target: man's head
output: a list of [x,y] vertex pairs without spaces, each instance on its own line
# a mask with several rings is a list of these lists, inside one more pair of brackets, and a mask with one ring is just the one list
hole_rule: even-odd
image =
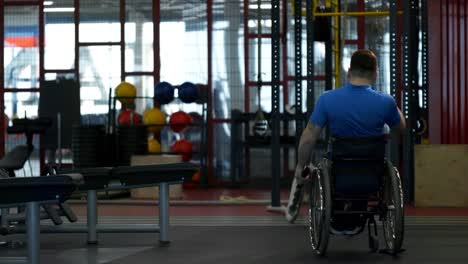
[[377,59],[375,55],[371,50],[358,50],[353,53],[351,60],[350,67],[348,71],[348,76],[351,82],[356,79],[365,80],[369,81],[369,84],[375,82],[377,75]]

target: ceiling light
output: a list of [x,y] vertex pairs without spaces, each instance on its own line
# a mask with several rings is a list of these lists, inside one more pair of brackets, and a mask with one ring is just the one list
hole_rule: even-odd
[[74,12],[75,9],[72,7],[62,7],[58,8],[44,8],[44,12]]
[[[271,4],[261,4],[260,7],[262,9],[271,9]],[[250,4],[249,7],[249,9],[258,9],[258,5],[256,4]]]

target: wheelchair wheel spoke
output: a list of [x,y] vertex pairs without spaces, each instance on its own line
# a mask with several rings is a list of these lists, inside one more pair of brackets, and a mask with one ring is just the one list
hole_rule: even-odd
[[401,248],[403,239],[404,227],[403,195],[400,178],[397,170],[392,167],[388,168],[388,174],[386,178],[386,184],[384,192],[384,199],[386,204],[385,209],[383,221],[384,234],[387,245],[387,249],[395,255]]
[[311,185],[310,201],[311,201],[309,213],[309,229],[311,242],[313,249],[317,249],[321,241],[320,240],[321,224],[323,221],[323,191],[320,182],[320,177],[318,177],[316,182],[315,180]]

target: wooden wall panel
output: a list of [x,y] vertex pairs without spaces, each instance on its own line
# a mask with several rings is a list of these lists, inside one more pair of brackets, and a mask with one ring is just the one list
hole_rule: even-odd
[[418,207],[468,207],[468,145],[417,145],[415,148],[415,205]]

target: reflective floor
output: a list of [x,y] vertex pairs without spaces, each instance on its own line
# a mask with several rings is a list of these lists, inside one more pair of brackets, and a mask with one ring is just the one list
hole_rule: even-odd
[[[327,257],[323,258],[316,257],[309,246],[307,231],[302,218],[296,225],[286,224],[284,220],[277,217],[255,217],[225,218],[208,218],[186,219],[198,224],[185,224],[180,218],[174,219],[174,224],[171,229],[171,245],[161,248],[158,243],[158,234],[100,234],[98,246],[87,246],[85,234],[42,234],[41,239],[41,263],[67,263],[71,264],[86,263],[138,264],[143,263],[272,263],[433,263],[468,263],[468,226],[466,219],[448,220],[430,223],[411,220],[407,226],[404,247],[407,251],[396,257],[368,252],[366,232],[354,238],[349,238],[332,236]],[[135,218],[105,218],[102,222],[131,222],[138,223],[151,222],[151,219]],[[9,249],[1,248],[0,252],[1,256],[16,256],[24,253],[24,249]],[[11,239],[23,239],[21,235],[7,237]],[[206,222],[203,227],[203,219],[212,219]],[[380,245],[385,244],[381,238]]]

